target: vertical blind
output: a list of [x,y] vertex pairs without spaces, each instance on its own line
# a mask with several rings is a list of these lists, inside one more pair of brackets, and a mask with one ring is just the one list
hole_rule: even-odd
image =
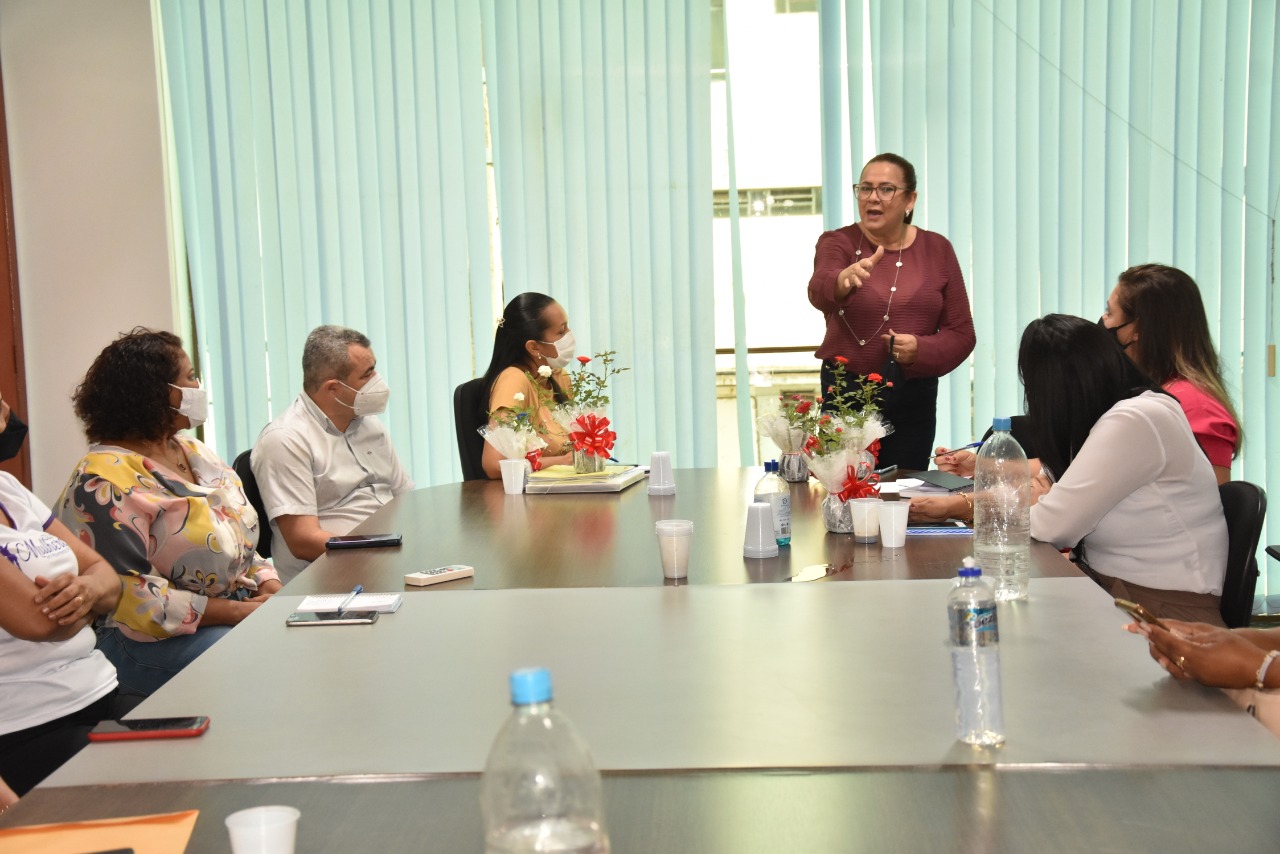
[[[848,0],[825,6],[820,22],[825,37],[834,28],[845,41],[849,127],[841,129],[839,104],[826,109],[832,86],[824,86],[823,135],[846,132],[859,153],[866,116],[873,118],[876,151],[900,152],[916,165],[920,179],[917,223],[949,236],[962,263],[973,307],[978,344],[970,364],[943,380],[939,403],[940,441],[980,435],[992,416],[1023,411],[1015,360],[1021,331],[1030,320],[1050,311],[1097,317],[1119,273],[1132,264],[1155,261],[1183,268],[1198,282],[1246,439],[1232,476],[1260,484],[1280,500],[1280,465],[1267,463],[1280,447],[1266,427],[1280,416],[1277,380],[1267,372],[1268,347],[1274,344],[1277,318],[1274,260],[1280,179],[1280,94],[1276,64],[1280,25],[1273,0],[1215,3],[1118,0],[1104,4],[1046,0],[952,3],[911,0],[889,3]],[[1280,566],[1265,560],[1270,592],[1280,592]],[[1280,523],[1272,512],[1264,540],[1280,542]],[[862,58],[863,20],[869,21],[871,56]],[[871,74],[871,103],[862,98],[864,68]],[[855,154],[854,170],[875,150]]]
[[565,305],[582,355],[612,348],[629,371],[611,382],[612,412],[619,438],[615,456],[632,461],[659,449],[672,451],[676,466],[714,465],[716,454],[710,159],[710,6],[695,0],[649,0],[627,4],[602,0],[485,0],[482,6],[488,39],[485,57],[506,298],[525,291],[547,292]]
[[459,474],[451,408],[452,388],[487,368],[495,323],[485,121],[491,121],[506,298],[525,290],[545,290],[564,302],[581,339],[596,349],[616,349],[631,370],[613,383],[613,410],[625,459],[660,448],[672,450],[678,465],[710,465],[715,459],[709,164],[709,7],[685,0],[620,5],[599,0],[531,3],[508,0],[320,0],[316,1],[160,0],[162,35],[196,323],[205,349],[202,371],[215,396],[214,428],[226,457],[251,446],[259,430],[301,390],[300,353],[308,331],[323,322],[352,326],[368,334],[394,393],[387,417],[398,451],[420,484],[454,481]]
[[459,469],[452,427],[452,388],[476,373],[472,337],[493,334],[480,11],[470,0],[405,0],[278,2],[244,0],[161,0],[161,24],[195,317],[203,348],[202,372],[213,393],[219,449],[228,458],[252,445],[262,427],[301,391],[301,351],[308,331],[324,322],[350,326],[367,333],[393,393],[387,419],[402,460],[420,482],[454,480]]

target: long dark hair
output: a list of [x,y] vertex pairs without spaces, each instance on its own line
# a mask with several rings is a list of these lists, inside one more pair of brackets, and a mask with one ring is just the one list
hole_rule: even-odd
[[1234,452],[1238,453],[1243,440],[1243,431],[1222,377],[1218,356],[1213,344],[1201,296],[1195,281],[1181,269],[1159,264],[1144,264],[1130,267],[1119,276],[1116,295],[1119,306],[1127,320],[1135,322],[1140,338],[1130,352],[1134,360],[1151,377],[1162,384],[1178,378],[1186,380],[1213,398],[1224,407],[1237,426],[1237,438]]
[[[493,352],[490,364],[484,376],[484,394],[482,400],[486,411],[494,383],[501,372],[510,367],[528,368],[529,358],[525,345],[528,340],[544,341],[548,332],[543,317],[546,308],[556,301],[551,296],[535,292],[527,292],[516,296],[505,307],[502,318],[495,333]],[[556,402],[562,402],[568,398],[553,381],[552,386]]]
[[1031,423],[1040,457],[1057,478],[1061,478],[1099,418],[1118,402],[1149,391],[1163,392],[1123,351],[1113,336],[1095,322],[1063,314],[1049,314],[1030,323],[1024,331],[1019,348],[1018,369],[1024,387],[1028,419]]

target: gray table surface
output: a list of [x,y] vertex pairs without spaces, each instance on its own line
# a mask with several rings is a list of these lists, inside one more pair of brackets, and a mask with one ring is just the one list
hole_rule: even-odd
[[[648,496],[644,480],[617,494],[505,495],[500,482],[478,481],[423,488],[396,498],[361,524],[356,531],[371,533],[400,532],[405,539],[403,547],[335,551],[321,557],[287,586],[290,593],[342,593],[361,582],[366,589],[423,591],[403,585],[405,574],[454,562],[473,565],[476,576],[425,590],[660,586],[664,584],[653,522],[678,517],[695,521],[688,580],[693,585],[776,582],[816,576],[822,582],[953,578],[962,558],[972,553],[972,536],[909,537],[906,549],[891,549],[855,542],[851,535],[826,532],[820,506],[827,493],[816,481],[791,485],[793,541],[774,558],[750,559],[742,557],[746,512],[762,468],[676,469],[677,493],[672,496]],[[1046,543],[1032,543],[1032,576],[1080,577],[1081,573]]]
[[279,594],[136,711],[137,716],[207,714],[213,726],[199,739],[90,745],[45,785],[354,775],[478,772],[507,709],[506,676],[515,667],[537,664],[551,667],[558,704],[579,727],[601,768],[611,770],[1000,766],[1279,766],[1280,742],[1215,690],[1174,682],[1148,658],[1145,643],[1119,629],[1125,618],[1098,587],[1086,578],[1034,578],[1030,601],[1000,606],[1007,743],[999,749],[975,750],[954,741],[952,681],[946,645],[945,581],[546,590],[452,591],[446,595],[406,596],[403,609],[368,627],[286,628],[283,621],[299,598]]
[[[1272,769],[955,769],[786,772],[707,772],[604,775],[604,798],[613,851],[622,854],[661,852],[950,852],[1189,852],[1193,853],[1274,851],[1280,838],[1280,812],[1274,808],[1280,770]],[[477,776],[430,779],[153,784],[38,789],[0,817],[0,827],[200,809],[188,852],[227,852],[224,818],[235,810],[275,802],[300,808],[297,852],[426,851],[477,854],[484,848]]]

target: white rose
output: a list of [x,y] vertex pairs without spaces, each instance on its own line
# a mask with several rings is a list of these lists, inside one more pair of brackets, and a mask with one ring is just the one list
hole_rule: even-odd
[[525,396],[521,393],[518,392],[514,394],[514,400],[517,402],[522,402],[525,400]]
[[548,365],[543,365],[538,368],[538,375],[544,378],[548,378],[553,374],[552,368]]

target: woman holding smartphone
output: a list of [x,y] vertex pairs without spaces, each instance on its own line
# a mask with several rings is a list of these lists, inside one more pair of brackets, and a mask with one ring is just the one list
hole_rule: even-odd
[[1204,623],[1161,620],[1162,626],[1143,621],[1128,625],[1125,629],[1148,638],[1151,657],[1176,679],[1226,689],[1227,695],[1280,737],[1280,666],[1274,663],[1280,656],[1280,629],[1228,629]]

